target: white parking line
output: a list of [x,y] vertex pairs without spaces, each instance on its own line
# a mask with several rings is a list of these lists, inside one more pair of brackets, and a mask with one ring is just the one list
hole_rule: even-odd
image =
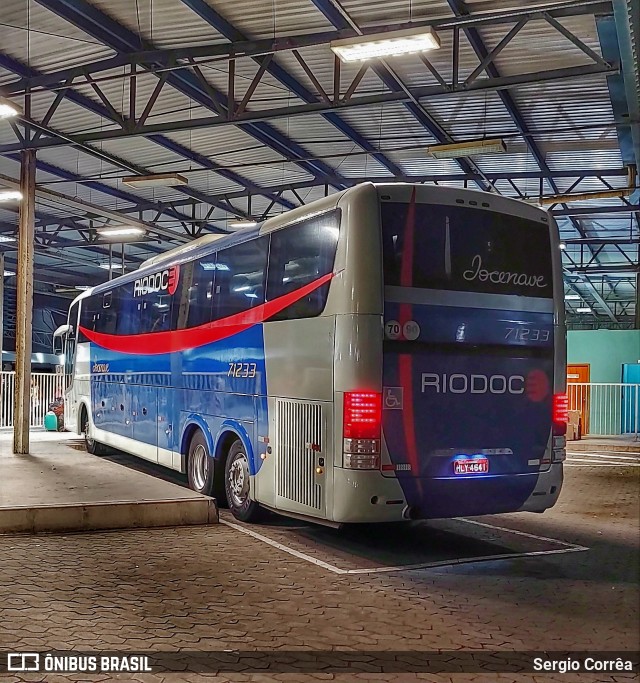
[[334,573],[342,575],[388,573],[421,569],[438,568],[468,564],[536,556],[560,554],[587,551],[587,547],[512,529],[493,525],[463,518],[456,518],[460,521],[538,540],[554,543],[564,547],[551,550],[507,553],[475,557],[462,558],[425,563],[405,565],[355,569],[343,569],[278,542],[250,529],[228,521],[220,519],[220,523],[246,534],[277,549]]
[[639,467],[640,463],[636,462],[632,463],[628,462],[612,461],[597,461],[588,459],[570,458],[564,463],[569,466],[581,466],[604,467]]
[[626,455],[606,453],[594,452],[589,452],[576,451],[572,452],[568,452],[567,455],[569,457],[591,457],[595,459],[614,459],[629,460],[640,461],[640,454],[636,455]]

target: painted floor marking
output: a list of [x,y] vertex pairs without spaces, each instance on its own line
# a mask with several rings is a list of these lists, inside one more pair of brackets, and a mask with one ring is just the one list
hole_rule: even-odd
[[597,459],[609,459],[630,460],[638,462],[640,459],[640,454],[636,455],[629,455],[609,454],[601,453],[581,452],[578,451],[574,452],[567,453],[568,458],[583,457]]
[[343,569],[285,545],[252,530],[220,518],[220,523],[250,536],[262,542],[286,553],[339,575],[386,573],[443,567],[518,558],[586,551],[590,549],[583,546],[508,528],[501,527],[463,518],[456,518],[460,521],[538,540],[550,542],[564,547],[558,549],[539,551],[528,551],[481,556],[406,565],[353,569]]
[[577,458],[569,458],[565,463],[565,465],[576,467],[640,467],[640,462],[611,462],[607,460],[602,460],[599,462],[592,460]]

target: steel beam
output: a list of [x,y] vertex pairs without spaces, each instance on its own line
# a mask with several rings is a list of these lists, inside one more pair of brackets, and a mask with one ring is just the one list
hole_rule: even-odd
[[[117,22],[97,8],[82,0],[37,0],[38,3],[79,28],[109,47],[121,53],[128,53],[141,47],[154,50],[154,46]],[[295,161],[308,155],[306,151],[299,145],[268,124],[261,122],[242,125],[243,130],[264,144],[289,158],[306,171],[315,176],[321,176],[335,174],[329,166],[319,162]],[[168,77],[167,82],[192,100],[212,111],[217,111],[210,97],[193,73],[176,70]],[[219,100],[227,109],[227,99],[223,94],[216,91]]]
[[[233,126],[243,122],[262,122],[275,119],[288,118],[310,114],[321,114],[331,111],[382,104],[388,102],[411,102],[412,98],[420,99],[428,97],[449,96],[455,93],[439,85],[414,87],[409,95],[403,91],[398,91],[353,97],[351,100],[328,104],[323,101],[306,104],[260,110],[251,110],[231,119],[221,116],[203,117],[191,120],[185,120],[156,124],[149,124],[130,130],[116,129],[92,132],[72,136],[68,138],[79,144],[138,136],[150,136],[163,133]],[[478,80],[463,91],[501,90],[518,85],[568,79],[607,73],[611,70],[599,65],[571,67],[541,72]],[[32,143],[33,148],[59,147],[71,144],[65,140],[41,140]],[[20,144],[0,146],[0,153],[4,154],[21,148]],[[483,172],[469,171],[470,176],[483,176]],[[551,177],[552,172],[545,163],[543,170]],[[332,179],[336,178],[335,171],[330,171],[327,177]],[[341,178],[341,182],[346,186],[348,179]],[[322,179],[318,178],[318,184],[323,183]]]
[[31,366],[34,246],[35,214],[35,194],[36,154],[35,150],[24,150],[22,154],[21,173],[19,187],[23,197],[20,206],[17,269],[16,344],[13,451],[17,454],[29,454],[29,433],[31,398]]
[[[243,187],[250,189],[256,194],[263,194],[271,200],[274,196],[269,189],[263,188],[234,172],[223,168],[214,162],[201,155],[199,155],[168,138],[159,135],[149,137],[152,141],[188,160],[194,161],[204,168],[214,171],[229,180]],[[110,115],[106,107],[85,96],[70,89],[65,96],[71,102],[105,119],[110,120]],[[38,71],[21,63],[8,55],[0,54],[0,66],[13,73],[27,77],[34,77],[40,75]],[[124,160],[108,155],[103,155],[109,162],[121,167]],[[113,189],[106,185],[102,185],[106,194],[113,194]],[[283,202],[285,208],[294,208],[294,204]],[[99,150],[93,149],[92,156],[99,156]]]
[[[246,36],[237,29],[204,0],[182,0],[183,3],[231,42],[242,42],[247,40]],[[335,113],[331,112],[322,114],[324,118],[352,141],[369,153],[380,163],[395,175],[402,174],[402,170],[382,153],[378,152],[368,140]],[[307,90],[308,89],[281,66],[274,61],[266,65],[266,71],[269,73],[302,100],[308,103],[316,102],[320,99]],[[253,58],[262,68],[266,61],[264,55]]]

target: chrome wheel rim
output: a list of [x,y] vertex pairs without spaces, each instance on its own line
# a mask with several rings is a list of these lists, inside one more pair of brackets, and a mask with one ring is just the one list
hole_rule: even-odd
[[206,449],[202,444],[198,444],[193,451],[190,459],[192,479],[196,489],[200,490],[204,489],[208,475],[209,459]]
[[228,478],[229,488],[233,506],[237,508],[243,507],[249,496],[249,477],[248,462],[245,453],[238,453],[229,468]]

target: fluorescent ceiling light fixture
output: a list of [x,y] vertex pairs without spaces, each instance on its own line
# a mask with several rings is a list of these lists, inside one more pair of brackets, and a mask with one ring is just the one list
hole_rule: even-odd
[[457,143],[432,145],[427,148],[428,154],[437,159],[452,158],[458,158],[483,154],[506,153],[506,145],[503,139],[485,139],[483,140],[475,140]]
[[438,36],[431,27],[418,27],[414,28],[386,32],[344,39],[330,42],[330,49],[344,62],[359,62],[377,58],[384,58],[423,52],[440,48],[440,41]]
[[228,227],[234,229],[252,228],[258,225],[257,221],[252,221],[246,220],[248,221],[235,221],[228,224]]
[[592,313],[592,309],[589,307],[579,307],[575,309],[577,313]]
[[564,242],[560,242],[559,247],[560,250],[566,250],[567,246]]
[[114,263],[110,264],[108,262],[106,263],[102,263],[98,264],[100,268],[108,270],[110,269],[113,270],[121,269],[122,268],[122,264],[118,263]]
[[14,117],[20,114],[20,110],[17,106],[6,100],[0,98],[0,118],[9,118]]
[[73,288],[76,290],[81,291],[85,291],[91,288],[91,286],[87,285],[78,285]]
[[21,192],[14,190],[7,190],[5,191],[0,191],[0,202],[11,201],[18,201],[22,200],[23,196]]
[[135,188],[162,187],[171,187],[187,185],[188,183],[187,178],[177,173],[161,173],[157,174],[144,175],[127,177],[122,179],[124,184],[128,185]]
[[4,270],[4,277],[7,277],[16,275],[17,274],[13,271],[8,270]]
[[566,299],[564,300],[579,300],[581,299],[580,295],[576,294],[565,294],[564,298]]
[[116,227],[102,228],[97,231],[99,235],[107,237],[134,236],[144,234],[145,231],[141,228],[135,227],[130,227],[125,226],[121,227]]
[[0,235],[0,243],[15,242],[16,240],[17,239],[13,236],[7,235]]

